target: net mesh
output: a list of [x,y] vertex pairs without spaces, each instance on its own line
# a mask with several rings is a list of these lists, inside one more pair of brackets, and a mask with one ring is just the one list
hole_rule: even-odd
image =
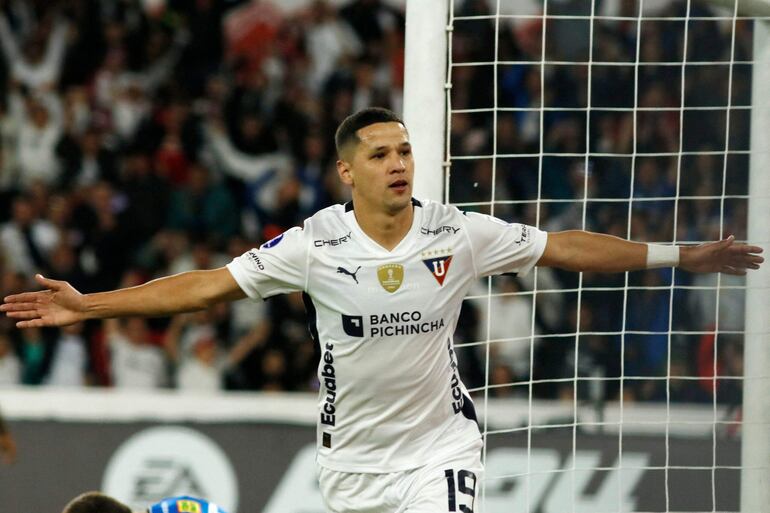
[[[647,0],[614,2],[567,0],[543,2],[458,0],[450,3],[445,200],[460,207],[549,230],[588,229],[644,242],[697,243],[734,235],[738,241],[746,240],[753,22],[735,9],[719,10],[690,1]],[[484,413],[481,419],[487,472],[479,498],[484,512],[739,511],[739,490],[745,278],[692,274],[668,269],[611,275],[567,273],[539,267],[528,276],[490,277],[465,301],[456,345],[465,382]]]

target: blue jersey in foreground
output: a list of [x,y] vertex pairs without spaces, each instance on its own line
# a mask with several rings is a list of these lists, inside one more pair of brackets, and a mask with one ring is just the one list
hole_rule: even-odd
[[214,504],[206,500],[187,496],[177,496],[179,497],[168,498],[150,506],[147,513],[227,513]]

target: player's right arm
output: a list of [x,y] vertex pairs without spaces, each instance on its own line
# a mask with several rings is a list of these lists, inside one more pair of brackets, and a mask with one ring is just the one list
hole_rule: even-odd
[[218,302],[241,299],[247,297],[226,267],[217,269],[186,272],[154,280],[138,286],[93,294],[82,294],[66,281],[48,279],[40,275],[34,277],[45,290],[7,296],[0,308],[9,317],[17,319],[16,326],[20,328],[69,325],[82,320],[131,316],[164,316],[204,309]]

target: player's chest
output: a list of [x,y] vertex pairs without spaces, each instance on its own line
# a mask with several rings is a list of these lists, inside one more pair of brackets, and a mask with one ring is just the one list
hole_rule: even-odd
[[310,265],[309,288],[316,296],[333,297],[342,302],[381,304],[409,302],[424,303],[430,302],[443,295],[454,295],[469,284],[473,274],[470,253],[460,244],[452,244],[450,240],[440,241],[428,241],[412,245],[409,250],[391,253],[367,251],[366,247],[352,243],[343,251],[319,251],[314,254]]

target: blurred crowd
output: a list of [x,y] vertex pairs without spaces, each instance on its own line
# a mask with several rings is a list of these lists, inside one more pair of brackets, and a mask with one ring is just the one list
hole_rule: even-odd
[[[686,24],[688,2],[672,1],[654,10],[646,8],[640,24],[638,1],[620,0],[613,19],[601,18],[589,22],[591,3],[574,0],[548,3],[549,20],[507,18],[497,26],[483,16],[492,14],[493,2],[469,0],[456,9],[453,40],[450,200],[468,208],[552,230],[587,229],[645,242],[696,242],[717,240],[733,233],[738,241],[746,238],[749,132],[751,94],[752,22],[745,20],[723,20],[702,4],[692,4]],[[744,316],[744,278],[722,275],[717,297],[717,276],[658,270],[621,275],[581,274],[539,269],[536,277],[493,279],[491,289],[503,295],[475,301],[483,329],[466,334],[469,382],[478,388],[489,382],[492,395],[529,395],[529,379],[535,379],[534,396],[574,398],[574,377],[579,375],[577,395],[580,399],[602,401],[609,399],[699,401],[740,402]],[[489,336],[490,368],[485,367],[487,346],[472,344]],[[597,1],[593,13],[602,13],[605,2]],[[485,314],[492,311],[492,322],[486,327]]]
[[[31,288],[34,273],[69,281],[82,293],[138,284],[169,273],[217,267],[295,225],[320,208],[349,199],[335,174],[333,136],[337,123],[354,111],[374,104],[400,111],[403,76],[403,13],[376,1],[358,0],[335,7],[325,1],[309,2],[291,11],[281,10],[281,2],[211,0],[152,2],[114,0],[8,1],[0,2],[0,39],[3,60],[0,123],[0,262],[2,295]],[[59,330],[16,330],[5,317],[0,328],[0,382],[78,386],[88,385],[212,389],[308,390],[315,387],[315,349],[307,330],[301,296],[291,295],[260,304],[247,301],[173,319],[132,319],[81,324]]]
[[[320,208],[349,199],[334,170],[333,130],[346,115],[370,105],[402,110],[405,13],[381,0],[313,1],[286,11],[279,1],[7,0],[0,2],[0,85],[0,294],[34,288],[34,273],[68,281],[83,293],[134,285],[171,273],[217,267],[308,217]],[[750,64],[730,67],[731,25],[709,20],[690,23],[686,61],[719,63],[685,66],[683,94],[681,65],[684,55],[684,22],[595,21],[563,20],[503,19],[496,34],[492,19],[460,19],[454,24],[453,47],[451,146],[453,159],[449,200],[473,209],[555,230],[583,227],[643,241],[703,241],[729,233],[745,239],[746,204],[747,155],[725,153],[728,94],[734,107],[750,104]],[[630,273],[625,294],[625,275],[576,275],[541,269],[536,276],[495,278],[493,300],[466,300],[457,336],[464,379],[472,388],[492,383],[492,395],[528,395],[527,379],[552,380],[534,387],[537,397],[573,397],[573,384],[559,379],[580,375],[580,397],[606,400],[622,394],[629,399],[707,401],[736,401],[740,381],[710,377],[741,375],[742,294],[737,288],[720,290],[719,335],[715,344],[716,277],[675,273],[676,292],[670,296],[671,270]],[[294,294],[260,302],[244,301],[170,319],[91,321],[62,329],[16,330],[6,318],[0,319],[0,384],[272,390],[315,390],[318,353],[308,333],[301,296]],[[729,148],[748,149],[748,110],[730,111]],[[751,24],[737,22],[734,61],[751,61]],[[459,1],[455,16],[489,15],[489,1]],[[581,2],[557,2],[550,14],[584,14]],[[657,15],[684,16],[684,2],[674,2]],[[636,17],[636,1],[622,0],[623,15]],[[507,62],[498,66],[462,66],[462,62]],[[723,276],[720,284],[741,286],[742,280]],[[485,363],[487,338],[491,339],[489,372]],[[674,380],[632,378],[665,376],[669,369]]]

